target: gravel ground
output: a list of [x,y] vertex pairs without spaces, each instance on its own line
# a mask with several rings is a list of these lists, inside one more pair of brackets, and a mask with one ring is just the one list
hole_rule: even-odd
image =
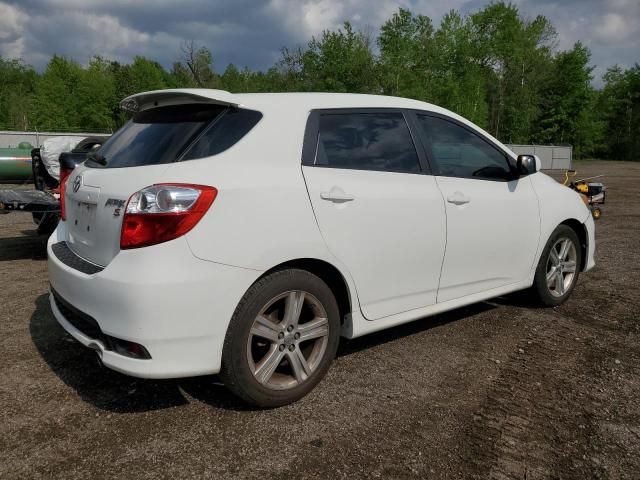
[[35,235],[30,218],[23,214],[0,215],[0,478],[212,478],[518,478],[640,478],[640,329],[637,310],[640,305],[640,163],[589,162],[577,165],[580,176],[604,173],[609,197],[602,219],[597,222],[597,268],[582,276],[569,302],[556,309],[534,309],[516,298],[500,298],[351,341],[342,341],[339,355],[325,380],[308,397],[293,405],[269,411],[248,410],[211,377],[166,381],[147,381],[130,378],[99,367],[92,352],[75,343],[55,322],[48,304],[44,239]]

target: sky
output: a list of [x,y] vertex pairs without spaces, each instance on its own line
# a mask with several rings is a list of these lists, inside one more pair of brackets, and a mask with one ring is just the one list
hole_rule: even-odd
[[[223,71],[229,62],[254,69],[267,69],[279,59],[281,47],[303,45],[313,36],[318,36],[324,29],[335,29],[348,19],[356,28],[369,29],[373,34],[400,6],[431,17],[436,25],[447,11],[456,9],[467,15],[486,5],[485,0],[139,0],[0,0],[0,56],[7,58],[21,58],[39,70],[43,70],[52,54],[63,55],[85,64],[94,54],[128,63],[137,55],[149,57],[168,67],[179,58],[182,41],[191,40],[212,50],[216,71]],[[550,19],[558,32],[557,47],[566,50],[579,40],[591,49],[595,86],[601,85],[601,75],[614,63],[628,68],[640,60],[640,0],[513,0],[525,17],[532,19],[541,14]]]

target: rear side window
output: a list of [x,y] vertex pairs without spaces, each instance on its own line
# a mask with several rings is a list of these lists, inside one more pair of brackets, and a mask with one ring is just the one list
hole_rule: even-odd
[[410,132],[402,113],[398,112],[377,113],[322,114],[319,119],[319,134],[315,164],[322,166],[368,170],[377,170],[403,172],[420,172],[420,165]]
[[[146,110],[137,114],[126,124],[104,143],[96,155],[98,162],[87,162],[88,166],[103,166],[107,168],[116,168],[163,164],[187,158],[185,154],[188,148],[188,159],[198,158],[219,153],[235,144],[255,123],[247,129],[234,120],[243,115],[234,115],[239,111],[222,106],[207,104],[188,104],[162,107]],[[250,112],[260,116],[259,112]]]
[[474,133],[452,122],[439,118],[426,115],[417,115],[418,121],[429,143],[432,155],[438,166],[439,174],[443,176],[461,177],[496,180],[506,180],[510,178],[510,170],[506,156]]
[[208,127],[181,159],[182,160],[201,158],[218,154],[226,150],[235,144],[242,138],[259,122],[262,117],[261,113],[256,111],[243,109],[228,109],[215,121]]

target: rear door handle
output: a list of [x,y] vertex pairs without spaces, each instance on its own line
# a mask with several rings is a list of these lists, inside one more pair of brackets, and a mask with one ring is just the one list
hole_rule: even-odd
[[471,201],[470,197],[466,196],[457,190],[454,194],[450,195],[447,197],[447,201],[456,205],[461,205],[469,203]]
[[342,203],[350,201],[354,201],[355,197],[351,195],[344,192],[341,188],[337,187],[333,187],[329,192],[320,192],[320,198],[324,200],[330,201],[336,203]]

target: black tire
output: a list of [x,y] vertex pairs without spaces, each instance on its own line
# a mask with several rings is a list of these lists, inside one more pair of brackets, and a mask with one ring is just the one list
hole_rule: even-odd
[[34,212],[34,221],[38,222],[37,230],[37,234],[50,236],[56,228],[58,224],[60,216],[57,212],[46,212],[41,214],[39,221],[36,221],[35,214]]
[[[336,354],[340,333],[340,321],[338,305],[332,291],[323,280],[307,271],[295,269],[288,269],[274,272],[262,278],[252,285],[240,301],[231,320],[224,342],[220,376],[225,385],[235,394],[248,404],[263,408],[271,408],[281,406],[295,402],[311,391],[325,375]],[[305,292],[323,307],[326,314],[328,331],[325,347],[315,369],[304,381],[286,389],[276,389],[259,382],[252,372],[248,357],[250,332],[256,318],[265,306],[276,297],[291,291]]]
[[[567,225],[559,225],[551,235],[542,253],[536,269],[533,286],[530,291],[533,300],[541,306],[552,307],[557,306],[565,302],[571,294],[577,283],[582,259],[582,248],[578,237],[575,231]],[[551,250],[561,239],[567,239],[572,243],[575,250],[575,272],[568,286],[564,287],[563,294],[554,294],[548,284],[547,277],[551,260]]]

